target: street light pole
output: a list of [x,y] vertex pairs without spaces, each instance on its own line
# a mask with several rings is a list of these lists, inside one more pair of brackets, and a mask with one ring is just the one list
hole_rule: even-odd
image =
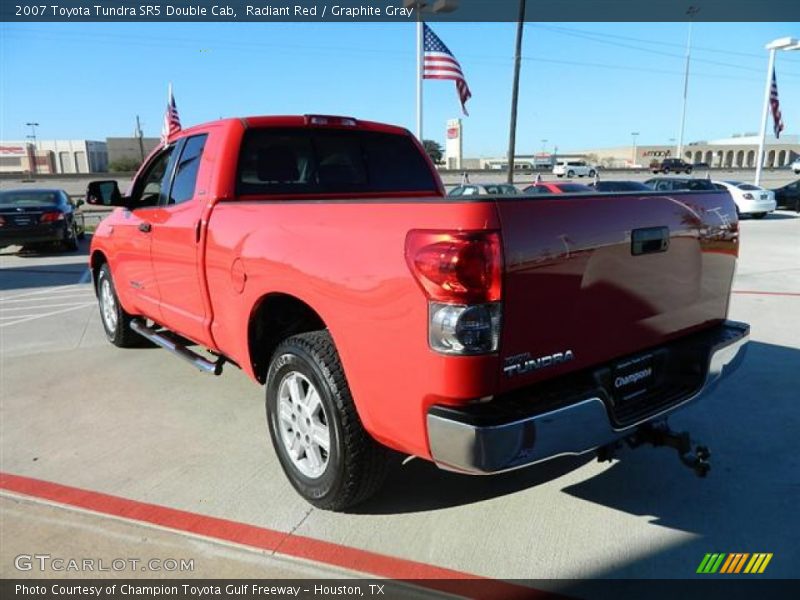
[[27,122],[26,125],[30,127],[32,133],[26,137],[33,140],[34,150],[33,156],[32,171],[35,175],[38,171],[37,158],[38,147],[37,143],[36,128],[40,124],[37,122]]
[[516,41],[514,63],[514,71],[512,89],[512,101],[509,132],[508,159],[508,165],[507,182],[513,185],[515,163],[514,162],[515,152],[517,113],[519,89],[519,82],[522,42],[524,27],[526,0],[520,0],[518,21],[517,26]]
[[790,37],[786,37],[775,40],[765,46],[769,51],[768,65],[761,122],[759,142],[759,146],[756,163],[756,170],[754,180],[755,186],[760,184],[765,155],[766,133],[770,107],[770,101],[772,82],[772,76],[774,71],[776,55],[777,50],[795,50],[800,49],[800,42],[796,39]]
[[692,6],[686,11],[690,19],[687,39],[685,67],[682,110],[677,151],[677,158],[682,158],[685,124],[687,108],[689,78],[691,49],[693,22],[693,17],[700,9]]
[[639,132],[631,132],[633,142],[632,147],[632,158],[631,167],[634,168],[637,163],[636,157],[637,155],[637,137],[639,134]]

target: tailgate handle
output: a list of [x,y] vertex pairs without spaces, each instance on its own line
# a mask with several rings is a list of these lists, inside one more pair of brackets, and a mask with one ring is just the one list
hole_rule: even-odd
[[635,256],[654,253],[665,252],[669,246],[669,228],[665,227],[655,227],[635,229],[631,231],[631,253]]

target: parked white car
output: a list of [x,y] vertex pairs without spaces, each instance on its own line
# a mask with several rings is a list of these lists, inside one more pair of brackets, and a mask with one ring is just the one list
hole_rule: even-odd
[[800,174],[800,158],[794,160],[790,167],[795,174]]
[[739,215],[750,215],[756,218],[763,218],[767,213],[772,212],[776,209],[776,202],[774,192],[749,183],[734,181],[712,181],[715,185],[728,191],[733,198]]
[[596,168],[588,164],[584,161],[559,161],[553,168],[552,173],[558,177],[562,177],[566,176],[570,178],[577,176],[582,177],[586,176],[590,177],[594,177],[596,173]]

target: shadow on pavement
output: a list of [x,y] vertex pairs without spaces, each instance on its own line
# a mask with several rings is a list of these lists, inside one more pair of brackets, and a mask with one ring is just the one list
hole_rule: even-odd
[[570,496],[644,518],[656,525],[692,533],[696,535],[678,545],[660,549],[656,555],[649,553],[636,562],[598,573],[597,577],[647,577],[649,567],[663,574],[665,563],[674,563],[674,577],[691,577],[706,552],[771,552],[775,555],[765,575],[773,577],[796,577],[800,554],[796,539],[800,524],[796,502],[800,495],[800,460],[797,449],[797,435],[800,430],[800,350],[751,341],[743,367],[713,394],[670,420],[675,430],[687,430],[710,447],[712,469],[707,479],[699,479],[679,464],[673,452],[663,448],[623,452],[618,462],[598,475],[564,489]]
[[593,460],[595,456],[591,453],[580,457],[564,457],[519,470],[492,476],[471,476],[441,470],[429,461],[416,459],[404,465],[392,465],[388,478],[377,495],[367,502],[353,507],[349,512],[356,514],[396,514],[422,512],[464,505],[510,494],[551,481]]
[[[66,251],[53,247],[43,247],[39,249],[20,249],[15,252],[7,249],[0,254],[0,271],[2,275],[0,279],[0,290],[6,291],[17,289],[36,288],[67,285],[79,283],[87,271],[89,244],[88,235],[86,240],[81,241],[77,251]],[[40,262],[36,260],[43,258],[66,258],[69,262]],[[9,257],[13,259],[13,266],[9,266]]]
[[[679,536],[674,545],[647,548],[638,560],[596,572],[593,577],[663,577],[666,571],[679,578],[695,576],[696,568],[706,552],[775,552],[767,576],[797,577],[796,567],[800,562],[800,546],[795,543],[800,521],[796,505],[800,494],[800,459],[796,439],[800,428],[800,349],[751,341],[744,365],[712,394],[669,419],[674,430],[687,431],[710,448],[712,469],[708,477],[702,480],[680,463],[674,450],[648,447],[620,451],[619,460],[597,475],[563,489],[566,495],[646,519],[656,526],[689,532],[695,537]],[[560,459],[503,475],[487,477],[468,477],[440,471],[427,461],[415,461],[392,471],[389,480],[375,500],[354,509],[357,513],[386,514],[436,510],[506,495],[551,481],[593,459],[588,457]]]

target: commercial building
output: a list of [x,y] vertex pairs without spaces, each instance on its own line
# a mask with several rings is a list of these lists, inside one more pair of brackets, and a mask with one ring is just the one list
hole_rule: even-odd
[[108,158],[106,142],[86,140],[37,140],[35,144],[29,141],[0,141],[0,173],[19,173],[60,174],[105,172],[108,168]]

